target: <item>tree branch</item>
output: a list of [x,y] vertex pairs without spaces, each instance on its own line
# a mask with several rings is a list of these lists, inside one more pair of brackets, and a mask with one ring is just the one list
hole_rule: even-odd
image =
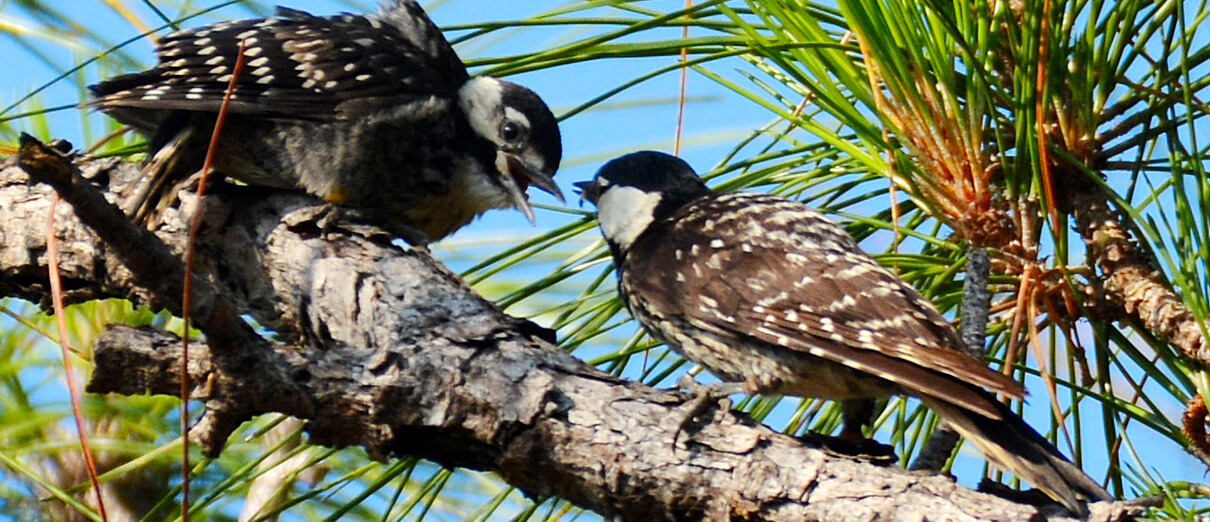
[[[1206,367],[1210,367],[1210,353],[1197,320],[1152,261],[1151,256],[1135,241],[1126,222],[1112,206],[1099,187],[1094,186],[1089,190],[1073,190],[1068,194],[1077,230],[1083,238],[1087,247],[1089,264],[1101,270],[1099,280],[1104,296],[1093,296],[1092,303],[1106,309],[1095,310],[1104,318],[1136,320],[1159,338],[1173,345],[1188,359]],[[1083,172],[1074,172],[1071,176],[1084,176]]]
[[[191,396],[204,401],[208,411],[191,434],[209,454],[217,453],[238,424],[258,414],[275,410],[304,419],[311,442],[335,447],[362,446],[376,459],[413,454],[444,465],[494,471],[532,496],[556,495],[609,517],[633,520],[749,519],[754,520],[833,520],[904,519],[1039,520],[1055,514],[961,487],[945,476],[919,475],[837,455],[755,424],[741,414],[716,410],[672,446],[688,397],[615,379],[584,364],[549,343],[549,331],[504,314],[422,251],[399,248],[382,239],[316,225],[321,211],[306,197],[232,186],[212,193],[195,272],[213,287],[220,303],[275,330],[279,344],[259,340],[247,345],[199,346],[190,350]],[[46,299],[44,222],[50,191],[45,185],[29,185],[24,173],[7,160],[0,168],[0,292],[41,302]],[[95,348],[92,393],[178,394],[179,340],[163,332],[115,326],[103,333]],[[152,274],[133,274],[114,245],[104,243],[61,205],[61,267],[73,302],[115,296],[149,304],[174,301],[138,285]],[[115,160],[81,162],[81,175],[113,201],[138,173],[134,166]],[[186,233],[172,211],[156,235],[178,253]],[[1128,507],[1103,503],[1092,506],[1092,521],[1125,520]]]

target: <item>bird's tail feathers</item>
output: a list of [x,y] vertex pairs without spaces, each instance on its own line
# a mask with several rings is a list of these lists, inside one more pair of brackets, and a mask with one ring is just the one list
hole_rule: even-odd
[[122,208],[127,214],[134,216],[140,223],[147,223],[155,220],[155,216],[173,203],[176,194],[185,186],[195,181],[194,176],[205,153],[204,149],[192,151],[184,149],[197,148],[200,142],[195,136],[196,132],[192,127],[184,126],[166,138],[157,135],[153,140],[150,151],[151,155],[143,169],[142,175],[135,190],[123,200]]
[[1065,457],[1048,441],[1005,405],[993,400],[1001,414],[1002,419],[992,419],[936,398],[922,397],[923,402],[939,414],[962,436],[976,444],[989,460],[1013,473],[1049,495],[1075,514],[1084,515],[1087,509],[1077,496],[1082,496],[1087,501],[1113,500],[1111,496],[1095,481]]

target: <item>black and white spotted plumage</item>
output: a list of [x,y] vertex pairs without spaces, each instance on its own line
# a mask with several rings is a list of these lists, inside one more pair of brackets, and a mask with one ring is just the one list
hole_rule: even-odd
[[[395,0],[376,15],[319,16],[280,7],[275,18],[226,22],[172,33],[157,42],[158,65],[150,70],[113,78],[92,87],[95,107],[151,136],[153,192],[167,191],[169,183],[184,179],[200,168],[213,124],[243,45],[244,68],[238,76],[219,148],[217,171],[250,184],[302,189],[356,212],[369,220],[422,242],[443,238],[488,209],[515,206],[533,218],[524,190],[531,184],[558,196],[552,177],[563,154],[557,121],[540,98],[525,87],[491,78],[472,78],[451,46],[415,1]],[[145,199],[156,205],[161,196],[155,192]]]
[[599,222],[618,269],[620,293],[632,314],[651,334],[725,380],[743,383],[746,391],[845,400],[867,399],[902,393],[918,397],[997,462],[1046,492],[1076,513],[1085,510],[1076,495],[1092,500],[1108,499],[1108,494],[988,391],[1020,398],[1025,393],[1019,384],[963,352],[960,338],[936,308],[916,290],[868,256],[842,228],[798,202],[758,193],[712,193],[685,162],[658,152],[638,152],[607,163],[590,183],[579,184],[583,197],[597,205]]

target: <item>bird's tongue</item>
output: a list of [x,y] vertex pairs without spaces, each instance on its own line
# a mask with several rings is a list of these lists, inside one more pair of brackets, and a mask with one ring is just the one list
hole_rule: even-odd
[[526,191],[528,187],[532,184],[532,178],[529,172],[518,159],[511,155],[506,155],[509,174],[514,178],[516,183],[522,192]]
[[541,172],[536,172],[529,169],[518,159],[511,155],[506,155],[507,166],[509,174],[522,192],[525,192],[528,187],[533,186],[553,196],[560,202],[565,202],[565,199],[560,189],[551,176]]

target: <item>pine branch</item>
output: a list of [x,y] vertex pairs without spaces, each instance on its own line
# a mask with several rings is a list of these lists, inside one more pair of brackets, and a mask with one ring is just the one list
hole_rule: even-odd
[[[723,519],[778,520],[865,520],[873,518],[1001,520],[1041,519],[1056,513],[965,489],[944,476],[918,475],[833,453],[760,426],[740,414],[714,409],[674,447],[672,442],[689,397],[615,379],[580,362],[550,343],[549,331],[504,314],[422,251],[400,248],[378,236],[319,226],[322,210],[304,196],[232,187],[211,193],[196,269],[226,305],[276,331],[276,345],[262,339],[247,345],[201,345],[191,349],[192,396],[205,402],[207,413],[191,434],[208,453],[215,455],[238,424],[262,412],[282,412],[303,419],[312,444],[365,447],[375,459],[414,455],[445,465],[493,471],[532,496],[557,495],[608,517],[630,520]],[[51,189],[31,184],[11,160],[0,165],[0,295],[46,299],[45,266],[39,235]],[[163,332],[115,326],[102,335],[95,348],[95,370],[88,390],[96,393],[177,395],[178,340]],[[72,215],[62,215],[63,270],[70,301],[122,296],[143,303],[170,303],[177,299],[141,287],[150,277],[118,261],[134,254],[102,241]],[[110,199],[136,175],[137,167],[115,160],[81,161],[81,176]],[[172,223],[181,216],[169,212],[156,236],[179,253],[186,230]],[[1129,508],[1121,504],[1097,504],[1090,520],[1124,520]]]

